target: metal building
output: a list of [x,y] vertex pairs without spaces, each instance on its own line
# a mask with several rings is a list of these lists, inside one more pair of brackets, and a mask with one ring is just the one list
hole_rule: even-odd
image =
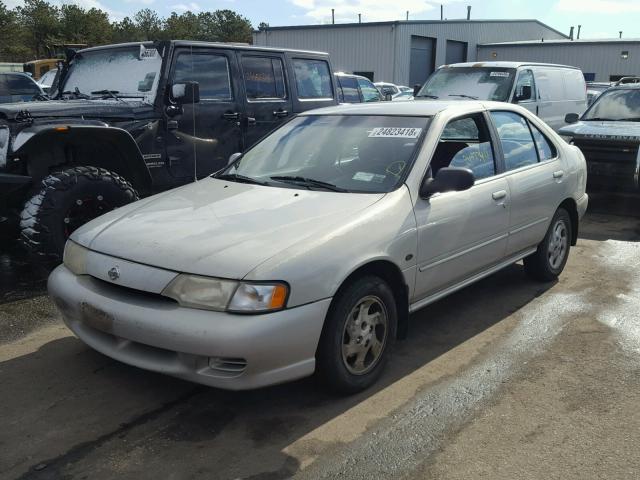
[[545,40],[492,43],[486,43],[478,46],[478,60],[491,61],[521,61],[565,64],[579,67],[583,72],[587,81],[601,81],[605,82],[618,80],[623,76],[635,76],[640,75],[640,39],[572,40],[567,39],[549,41]]
[[404,21],[273,27],[253,32],[253,44],[261,46],[273,46],[324,51],[330,53],[334,70],[361,74],[375,81],[386,81],[406,85],[422,84],[436,67],[446,63],[473,61],[477,60],[477,45],[481,44],[519,40],[546,40],[568,39],[566,35],[536,20],[446,20],[442,21]]

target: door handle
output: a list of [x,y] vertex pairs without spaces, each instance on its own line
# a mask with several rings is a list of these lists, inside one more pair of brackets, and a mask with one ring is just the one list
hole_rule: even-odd
[[507,195],[507,193],[504,189],[500,191],[495,192],[492,194],[492,198],[497,201],[498,200],[504,199]]
[[248,117],[246,118],[247,126],[255,126],[257,122],[255,118],[253,117]]
[[239,113],[237,112],[227,112],[222,115],[224,119],[229,120],[238,120],[239,118]]
[[553,178],[558,179],[562,178],[564,175],[564,171],[562,170],[557,171],[553,172]]
[[285,110],[276,110],[278,111],[273,111],[273,116],[280,118],[284,118],[284,117],[288,116],[289,112]]
[[170,130],[177,130],[179,125],[177,120],[170,120],[168,121],[167,122],[167,129]]

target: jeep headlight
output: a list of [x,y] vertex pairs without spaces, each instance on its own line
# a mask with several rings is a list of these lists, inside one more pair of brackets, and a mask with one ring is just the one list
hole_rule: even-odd
[[8,151],[10,135],[8,127],[4,127],[0,126],[0,168],[1,168],[6,166],[6,162]]
[[77,275],[84,275],[87,273],[86,269],[88,249],[70,240],[67,240],[64,250],[63,257],[63,264],[72,272]]
[[282,283],[272,283],[258,284],[187,274],[180,274],[165,287],[161,294],[177,301],[180,305],[186,307],[219,311],[228,311],[240,313],[260,313],[278,310],[284,308],[288,292],[287,286]]

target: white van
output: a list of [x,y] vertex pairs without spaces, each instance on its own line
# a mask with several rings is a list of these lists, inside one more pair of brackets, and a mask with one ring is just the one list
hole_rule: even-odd
[[433,73],[416,95],[416,99],[453,99],[451,98],[499,101],[519,104],[538,116],[556,131],[565,125],[565,116],[569,113],[582,114],[587,108],[586,84],[581,70],[575,67],[551,64],[515,62],[492,62],[460,63],[441,66]]

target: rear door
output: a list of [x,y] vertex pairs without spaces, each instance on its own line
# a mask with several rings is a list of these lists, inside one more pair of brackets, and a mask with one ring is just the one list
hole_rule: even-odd
[[244,147],[248,148],[283,122],[292,114],[292,101],[289,87],[290,83],[285,72],[285,59],[282,53],[270,53],[240,51],[238,55],[243,78],[244,90],[243,100],[246,116],[242,121],[244,129]]
[[298,113],[312,109],[334,105],[338,103],[334,77],[328,58],[325,56],[292,52],[287,52],[287,72],[292,84],[293,108],[294,113]]
[[200,99],[198,103],[180,105],[168,106],[166,116],[166,138],[165,142],[170,173],[174,178],[185,179],[203,178],[225,166],[230,155],[242,150],[242,135],[240,120],[243,114],[243,104],[240,99],[241,91],[238,82],[240,75],[235,52],[229,49],[190,47],[180,47],[175,50],[169,76],[171,84],[192,81],[198,82],[200,91]]

